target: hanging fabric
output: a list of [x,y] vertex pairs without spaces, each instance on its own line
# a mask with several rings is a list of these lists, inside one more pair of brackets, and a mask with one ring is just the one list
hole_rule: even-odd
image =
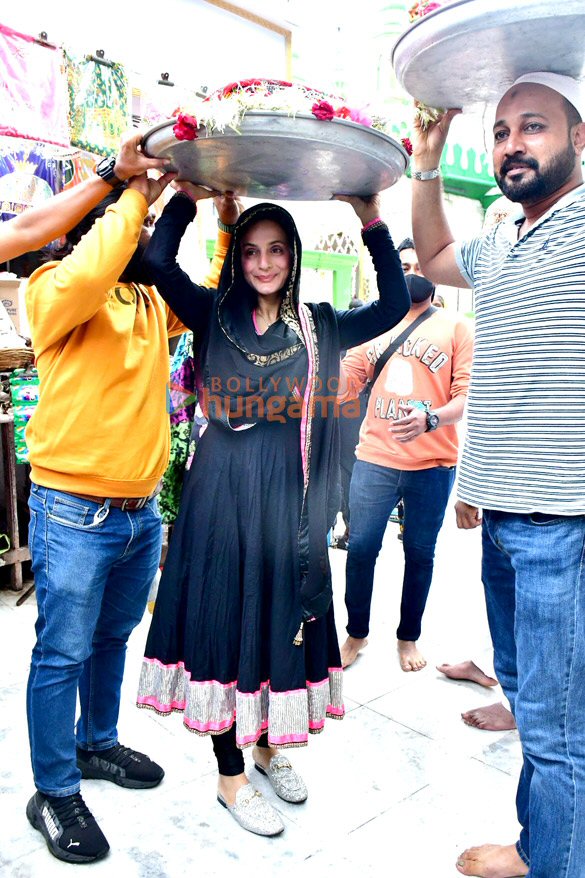
[[65,146],[69,145],[70,138],[68,112],[67,82],[64,63],[64,54],[61,48],[38,44],[33,37],[18,32],[4,25],[0,25],[0,66],[3,72],[0,94],[0,134],[25,138]]
[[78,57],[66,54],[69,91],[71,135],[71,144],[92,153],[103,155],[116,155],[120,141],[131,127],[128,96],[128,81],[124,67],[120,64],[88,57]]
[[5,221],[23,212],[30,207],[38,206],[58,192],[60,188],[60,179],[59,160],[46,151],[42,144],[7,138],[0,143],[0,220]]

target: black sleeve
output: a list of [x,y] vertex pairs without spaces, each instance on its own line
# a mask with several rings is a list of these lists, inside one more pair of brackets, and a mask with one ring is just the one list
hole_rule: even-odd
[[143,260],[157,290],[178,318],[190,329],[200,334],[204,331],[208,323],[215,298],[215,291],[193,283],[187,274],[178,265],[176,258],[181,240],[188,225],[194,219],[196,212],[196,205],[186,196],[175,195],[168,203],[158,221],[144,256]]
[[379,299],[356,309],[336,311],[340,337],[340,346],[342,350],[351,348],[382,334],[397,324],[405,316],[411,304],[399,256],[395,248],[388,230],[384,223],[363,232],[363,239],[371,255],[376,273]]

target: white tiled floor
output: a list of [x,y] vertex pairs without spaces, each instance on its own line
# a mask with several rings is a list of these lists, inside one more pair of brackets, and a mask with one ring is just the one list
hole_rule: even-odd
[[[501,692],[447,680],[434,669],[436,664],[472,658],[485,670],[491,673],[491,652],[479,575],[480,532],[457,532],[450,509],[437,549],[436,569],[421,646],[430,664],[419,674],[403,674],[393,652],[403,557],[395,526],[390,524],[377,570],[370,644],[345,677],[347,717],[341,722],[328,722],[324,734],[311,739],[309,747],[290,754],[311,789],[308,801],[299,807],[276,800],[266,780],[252,769],[249,776],[280,810],[287,828],[283,835],[270,841],[244,832],[215,801],[215,775],[210,743],[184,731],[178,714],[166,719],[133,707],[138,671],[149,620],[148,615],[132,636],[129,646],[120,728],[120,740],[146,752],[165,767],[167,777],[157,790],[125,791],[106,782],[84,781],[83,793],[111,844],[110,856],[89,867],[97,875],[131,878],[172,878],[238,875],[312,876],[384,875],[417,878],[454,878],[456,852],[472,843],[514,841],[517,829],[513,802],[521,752],[516,733],[483,732],[463,725],[460,712],[499,699]],[[72,867],[51,857],[41,836],[29,826],[23,811],[33,788],[28,756],[24,700],[35,613],[34,598],[17,609],[14,594],[2,590],[0,600],[0,875],[12,878],[50,878],[72,874]],[[343,603],[345,552],[332,550],[339,634],[344,637],[345,613]]]

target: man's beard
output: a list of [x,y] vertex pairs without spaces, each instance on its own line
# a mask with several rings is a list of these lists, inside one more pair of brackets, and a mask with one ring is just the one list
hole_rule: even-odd
[[[563,186],[571,176],[575,168],[575,153],[570,141],[567,148],[553,157],[549,164],[542,168],[536,160],[530,157],[520,158],[509,157],[504,159],[500,168],[499,174],[495,174],[498,185],[502,192],[510,201],[530,204],[544,199],[551,195]],[[519,179],[511,180],[505,177],[507,172],[513,166],[522,166],[535,172],[529,180]]]
[[143,260],[146,247],[139,242],[133,255],[120,276],[119,280],[124,283],[136,283],[149,286],[153,284],[153,281]]

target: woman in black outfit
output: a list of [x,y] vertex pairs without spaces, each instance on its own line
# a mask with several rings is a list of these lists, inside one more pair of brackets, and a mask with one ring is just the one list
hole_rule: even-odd
[[188,473],[155,608],[140,680],[138,703],[164,714],[181,710],[188,730],[211,735],[219,770],[218,799],[244,828],[270,836],[284,829],[280,816],[246,779],[242,749],[252,745],[255,767],[267,776],[278,795],[287,801],[302,802],[307,796],[305,785],[278,749],[305,745],[309,734],[322,731],[326,717],[343,717],[341,664],[334,622],[326,534],[339,507],[339,412],[336,402],[340,352],[381,334],[401,320],[410,305],[401,265],[385,224],[379,218],[379,200],[344,197],[356,210],[377,272],[379,300],[356,310],[337,311],[329,304],[300,304],[301,243],[291,214],[274,204],[260,204],[245,211],[237,220],[217,291],[195,285],[175,262],[180,240],[196,212],[197,187],[181,182],[183,190],[172,198],[157,224],[145,258],[157,288],[172,309],[194,333],[200,399],[209,421]]

